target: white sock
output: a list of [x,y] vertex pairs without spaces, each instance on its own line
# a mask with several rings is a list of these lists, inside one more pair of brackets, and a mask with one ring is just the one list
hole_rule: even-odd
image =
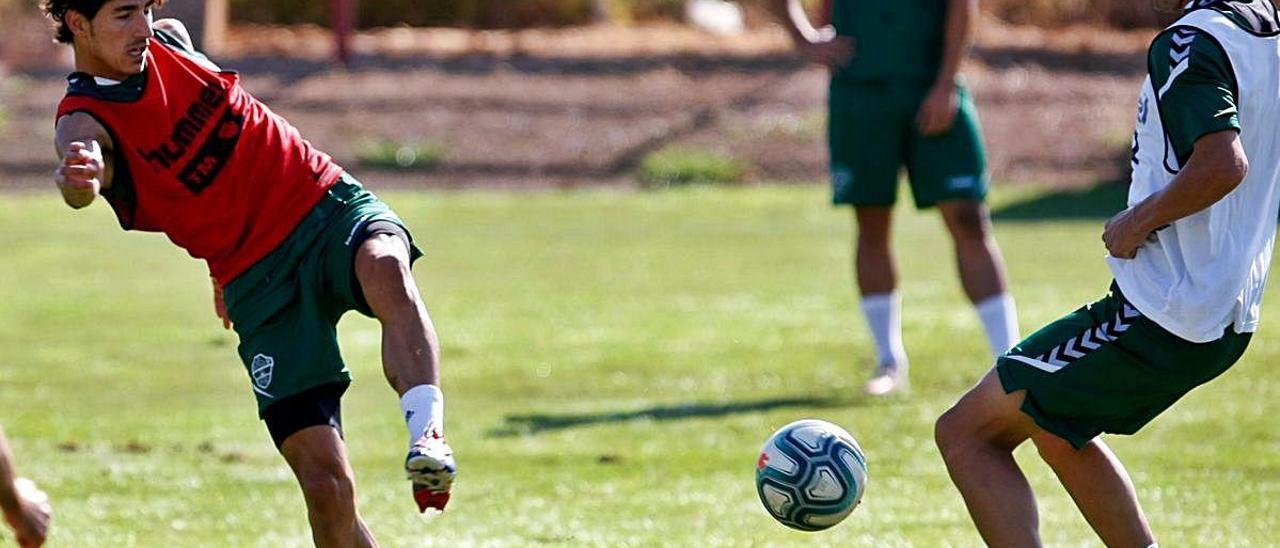
[[443,433],[444,405],[444,397],[442,392],[436,385],[418,385],[407,391],[401,398],[400,402],[407,426],[409,437],[410,447],[431,428],[435,428]]
[[879,366],[893,365],[903,367],[907,366],[907,358],[901,335],[901,302],[899,294],[895,291],[887,293],[863,295],[861,301],[861,307],[876,346]]
[[979,317],[983,325],[992,352],[997,357],[1006,353],[1020,338],[1015,305],[1013,298],[1005,292],[983,300],[975,305]]

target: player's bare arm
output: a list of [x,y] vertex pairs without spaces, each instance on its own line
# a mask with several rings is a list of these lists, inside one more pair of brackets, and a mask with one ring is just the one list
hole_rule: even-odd
[[110,187],[112,172],[109,152],[113,149],[113,144],[105,128],[87,113],[77,112],[58,119],[55,134],[55,150],[61,161],[53,176],[66,204],[78,210],[91,204],[102,190]]
[[0,429],[0,509],[9,525],[13,529],[18,545],[23,548],[36,548],[44,544],[52,511],[47,501],[47,497],[28,481],[17,478],[13,470],[10,452],[2,429]]
[[1197,140],[1188,162],[1169,186],[1116,215],[1107,222],[1102,238],[1111,256],[1130,260],[1152,233],[1162,227],[1200,211],[1219,201],[1237,187],[1248,173],[1248,162],[1238,133],[1233,130],[1225,130],[1206,135]]
[[947,132],[954,123],[958,106],[956,79],[963,61],[967,57],[972,41],[973,27],[978,15],[978,0],[949,0],[947,10],[943,44],[942,60],[937,78],[933,86],[923,102],[917,116],[917,125],[922,135],[935,135]]
[[847,64],[855,55],[855,44],[852,38],[844,36],[837,36],[834,28],[830,26],[816,28],[808,17],[800,0],[773,0],[770,5],[773,12],[783,23],[784,27],[792,38],[799,52],[806,60],[831,67],[837,67]]

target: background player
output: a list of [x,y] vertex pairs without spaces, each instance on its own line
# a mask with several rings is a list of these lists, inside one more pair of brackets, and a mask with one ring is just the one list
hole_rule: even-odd
[[162,232],[196,258],[207,260],[214,283],[218,314],[240,335],[239,352],[251,379],[259,413],[303,489],[317,546],[369,546],[377,544],[357,513],[353,475],[342,438],[340,399],[351,378],[338,350],[335,325],[344,312],[355,309],[379,319],[383,329],[383,364],[387,379],[400,396],[411,445],[405,464],[420,509],[445,507],[455,471],[451,450],[443,439],[443,396],[439,389],[438,340],[409,268],[420,254],[398,216],[321,152],[311,147],[289,123],[244,91],[235,72],[222,71],[193,49],[183,27],[173,19],[153,23],[152,10],[162,2],[141,0],[48,0],[44,9],[57,24],[57,39],[74,47],[76,69],[57,114],[56,145],[62,164],[54,177],[68,206],[84,208],[101,195],[109,202],[125,229]]
[[1102,432],[1133,434],[1191,390],[1223,373],[1240,358],[1258,325],[1260,305],[1271,259],[1280,197],[1280,147],[1275,133],[1280,117],[1280,18],[1267,0],[1202,0],[1152,42],[1148,60],[1149,74],[1141,92],[1133,150],[1129,207],[1109,220],[1102,235],[1115,281],[1109,295],[1037,331],[996,362],[996,367],[937,421],[936,438],[948,469],[985,541],[992,546],[1038,546],[1037,503],[1012,454],[1013,449],[1030,438],[1106,546],[1148,547],[1156,543],[1126,469],[1098,436]]
[[956,78],[969,48],[978,0],[828,0],[823,7],[833,26],[815,29],[798,0],[773,0],[774,11],[783,19],[800,52],[806,59],[831,67],[828,132],[835,204],[853,205],[857,227],[856,274],[862,309],[876,346],[878,366],[865,391],[877,396],[907,388],[909,363],[901,337],[901,305],[895,264],[890,246],[890,227],[900,168],[906,167],[917,208],[938,207],[953,241],[964,291],[977,310],[994,356],[1001,355],[1019,338],[1014,300],[1007,294],[1003,261],[991,231],[988,212],[983,202],[988,184],[985,155],[975,108],[967,91]]

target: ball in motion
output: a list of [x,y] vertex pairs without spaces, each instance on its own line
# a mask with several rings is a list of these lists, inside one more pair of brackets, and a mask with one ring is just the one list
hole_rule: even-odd
[[826,421],[809,419],[791,423],[778,430],[764,444],[757,461],[756,484],[759,497],[767,511],[780,522],[792,528],[804,531],[818,531],[834,526],[848,516],[859,503],[863,495],[867,479],[866,459],[856,440],[842,428]]

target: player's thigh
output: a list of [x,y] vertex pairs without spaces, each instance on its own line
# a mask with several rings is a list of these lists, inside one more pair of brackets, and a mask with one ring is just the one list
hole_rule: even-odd
[[[383,202],[371,193],[360,188],[341,218],[334,223],[338,228],[325,237],[323,256],[318,265],[321,269],[319,286],[326,292],[327,305],[334,313],[339,315],[349,310],[355,310],[367,316],[375,316],[368,293],[381,289],[389,283],[399,286],[390,289],[402,292],[415,289],[404,285],[413,283],[407,269],[423,255],[402,220]],[[359,183],[349,177],[344,183],[359,187]],[[376,282],[370,274],[379,274]],[[366,279],[373,283],[365,284]]]
[[895,202],[900,170],[903,164],[907,119],[902,109],[895,103],[890,89],[885,84],[833,84],[830,91],[828,133],[834,203],[858,206],[890,206]]
[[958,89],[958,108],[953,125],[945,134],[924,137],[914,127],[908,140],[906,164],[913,196],[918,208],[929,207],[944,201],[968,199],[981,201],[985,198],[988,186],[988,179],[985,148],[976,109],[967,91],[963,87]]
[[1020,391],[1007,391],[1001,383],[996,371],[992,369],[939,418],[936,427],[936,438],[943,448],[979,441],[994,444],[1011,449],[1024,441],[1039,429],[1032,419],[1021,410],[1026,395]]

